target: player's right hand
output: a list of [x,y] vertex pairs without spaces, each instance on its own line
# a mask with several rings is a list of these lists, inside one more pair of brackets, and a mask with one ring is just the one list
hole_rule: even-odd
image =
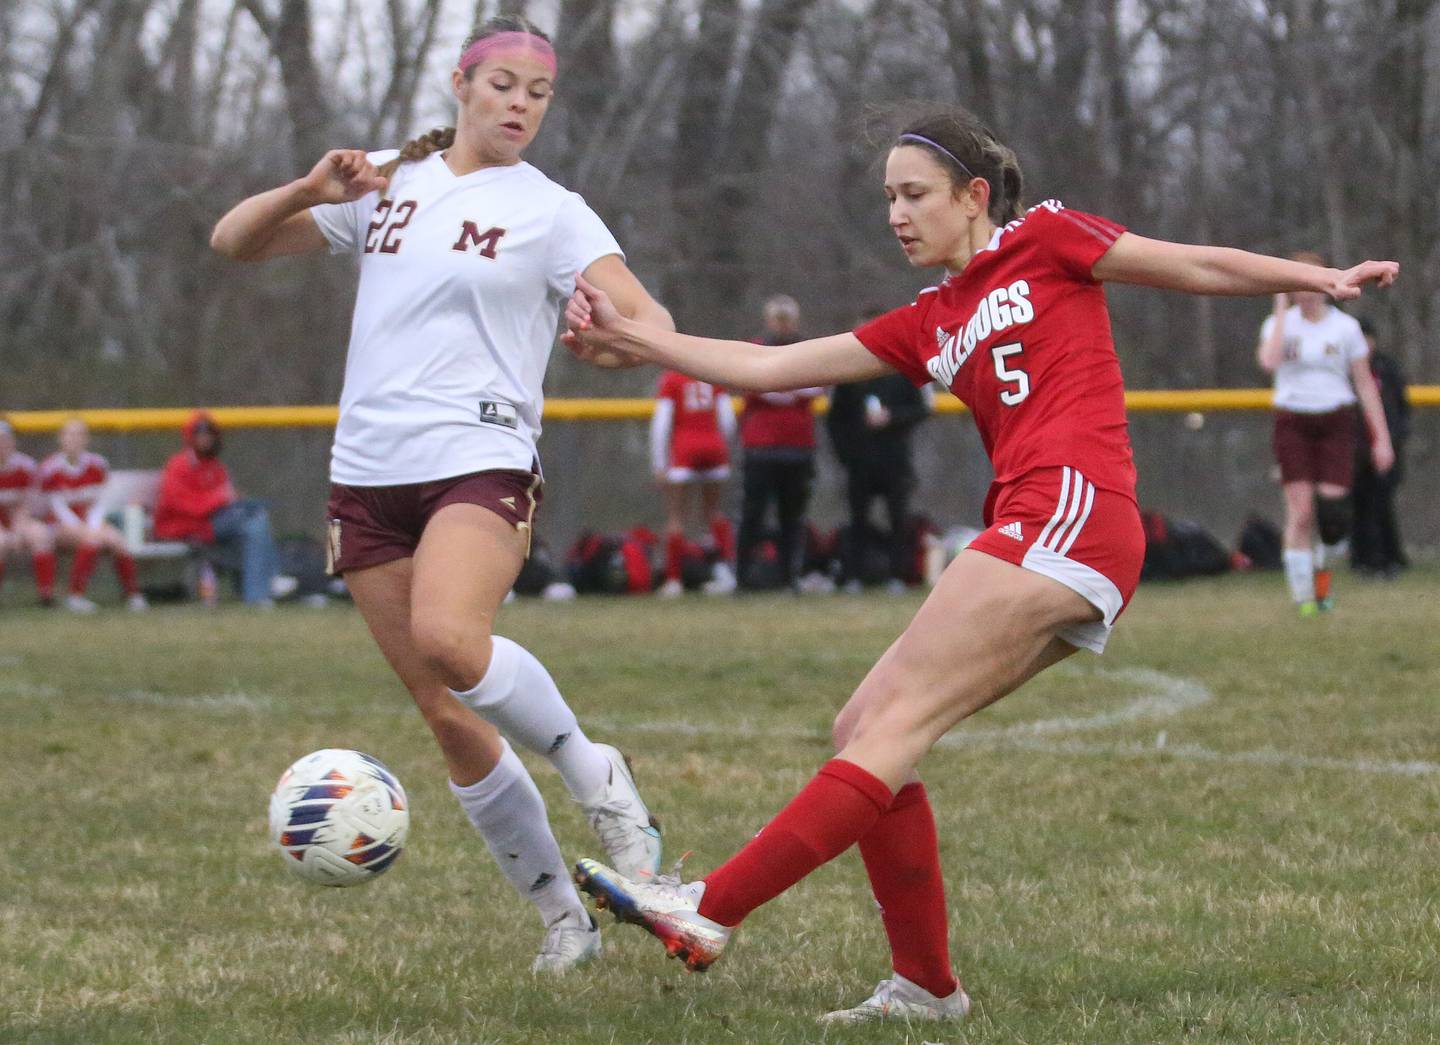
[[1388,287],[1398,278],[1400,265],[1394,261],[1376,261],[1370,260],[1338,273],[1326,291],[1335,300],[1350,300],[1360,297],[1363,287],[1367,284],[1373,282],[1380,287]]
[[352,149],[340,149],[328,151],[301,181],[302,187],[315,204],[334,204],[352,202],[374,191],[384,191],[389,181],[381,175],[364,150]]

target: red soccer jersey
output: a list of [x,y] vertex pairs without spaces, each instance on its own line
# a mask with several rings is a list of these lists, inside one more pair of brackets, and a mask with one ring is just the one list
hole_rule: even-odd
[[677,454],[683,449],[724,447],[725,440],[717,419],[717,397],[723,393],[723,389],[675,371],[664,371],[659,380],[656,395],[657,399],[669,399],[674,403],[671,433],[671,446]]
[[815,447],[814,401],[824,390],[817,387],[785,392],[747,393],[741,423],[741,443],[747,449],[770,448],[790,448],[811,449]]
[[1037,468],[1063,465],[1078,469],[1096,486],[1134,498],[1136,477],[1128,434],[1122,380],[1102,285],[1092,277],[1092,268],[1125,230],[1121,225],[1047,201],[997,231],[988,245],[974,256],[964,270],[922,293],[915,302],[856,328],[856,336],[874,354],[919,385],[935,379],[971,409],[999,486]]
[[60,521],[53,507],[56,498],[83,522],[97,500],[108,478],[108,462],[100,455],[87,451],[72,465],[59,451],[46,458],[39,467],[40,489],[47,499],[48,522]]
[[27,455],[16,452],[0,464],[0,525],[10,527],[18,511],[31,498],[38,474],[35,461]]

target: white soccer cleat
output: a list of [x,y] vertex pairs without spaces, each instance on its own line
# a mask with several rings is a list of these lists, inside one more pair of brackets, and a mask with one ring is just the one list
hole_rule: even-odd
[[83,595],[75,594],[68,594],[64,601],[64,608],[70,612],[78,614],[92,614],[98,611],[98,605]]
[[145,596],[139,592],[126,597],[126,607],[129,611],[136,612],[142,612],[148,609],[149,605]]
[[270,596],[277,600],[284,599],[295,593],[299,586],[298,579],[294,576],[278,574],[271,578],[270,589]]
[[968,996],[960,986],[947,997],[937,998],[922,987],[897,974],[893,978],[880,981],[872,995],[855,1007],[833,1011],[818,1018],[820,1023],[830,1025],[867,1023],[884,1020],[923,1021],[961,1021],[969,1014],[971,1004]]
[[718,562],[713,566],[711,579],[705,582],[702,587],[702,592],[707,595],[715,596],[733,594],[737,588],[737,579],[732,569],[724,562]]
[[663,598],[674,598],[684,595],[684,584],[679,580],[674,578],[669,578],[656,591],[657,596]]
[[532,963],[531,970],[533,974],[562,974],[600,955],[602,950],[600,932],[594,919],[584,910],[567,912],[547,926],[546,934],[539,953]]
[[594,860],[583,859],[576,864],[575,880],[580,889],[593,897],[597,909],[611,911],[617,920],[641,926],[662,942],[668,954],[683,961],[691,972],[703,972],[720,957],[734,930],[699,914],[698,907],[704,892],[704,882],[682,883],[677,875],[649,876],[641,880],[633,880]]
[[658,874],[661,862],[662,844],[659,823],[649,812],[637,789],[626,758],[618,749],[606,744],[597,744],[611,764],[609,780],[593,801],[582,803],[582,810],[604,849],[611,864],[627,877],[636,878]]

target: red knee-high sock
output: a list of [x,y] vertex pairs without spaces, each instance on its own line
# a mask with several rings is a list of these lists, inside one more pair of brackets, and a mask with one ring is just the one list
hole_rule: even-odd
[[682,577],[681,565],[685,548],[685,538],[683,533],[673,532],[667,536],[666,547],[665,574],[666,579],[680,581]]
[[856,764],[833,758],[750,842],[704,879],[707,886],[698,910],[702,915],[726,926],[736,926],[753,910],[781,893],[820,866],[839,855],[867,833],[893,801],[893,795],[883,782]]
[[32,566],[37,592],[42,599],[48,599],[53,598],[56,576],[56,555],[52,552],[37,552],[32,555]]
[[69,587],[71,594],[84,595],[98,558],[100,548],[93,546],[81,546],[76,550],[71,570]]
[[724,516],[718,516],[711,520],[710,531],[718,552],[722,560],[728,562],[734,562],[736,552],[734,528],[729,518]]
[[876,901],[880,906],[896,972],[938,997],[948,996],[959,984],[952,971],[948,946],[948,922],[934,817],[923,785],[917,782],[905,785],[896,793],[894,802],[858,843]]
[[114,558],[114,567],[124,593],[128,596],[138,594],[139,590],[135,559],[127,553],[115,553]]

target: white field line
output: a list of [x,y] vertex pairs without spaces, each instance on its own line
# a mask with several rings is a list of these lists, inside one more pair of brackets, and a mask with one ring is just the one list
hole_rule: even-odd
[[35,683],[22,679],[0,677],[0,697],[13,697],[31,699],[49,700],[59,696],[60,690],[51,684]]
[[1245,765],[1275,766],[1284,768],[1334,770],[1353,773],[1420,777],[1440,773],[1440,763],[1420,760],[1396,761],[1369,759],[1346,759],[1324,756],[1312,756],[1270,749],[1235,752],[1225,752],[1190,744],[1172,745],[1131,742],[1106,744],[1075,741],[1032,741],[1016,739],[1008,742],[1008,746],[1041,753],[1117,757],[1160,757],[1180,760]]
[[[939,746],[949,747],[1063,733],[1102,729],[1148,719],[1164,719],[1214,700],[1213,694],[1197,681],[1143,668],[1113,669],[1098,668],[1093,674],[1149,690],[1122,707],[1085,716],[1063,716],[993,728],[964,728],[941,739]],[[635,732],[703,736],[734,736],[747,739],[767,737],[808,741],[828,738],[827,734],[800,727],[770,728],[745,721],[735,727],[701,724],[685,721],[652,721],[622,725],[611,722],[596,722],[597,726]]]
[[274,705],[272,698],[264,695],[252,695],[239,691],[218,694],[184,695],[166,694],[148,691],[127,691],[129,692],[107,694],[107,699],[116,702],[178,708],[210,710],[236,710],[255,711],[270,710]]
[[[1147,720],[1164,719],[1213,701],[1213,693],[1199,681],[1144,668],[1098,669],[1093,673],[1149,690],[1120,708],[1085,716],[1051,718],[991,729],[966,729],[946,735],[937,746],[953,748],[981,744],[1014,748],[1038,753],[1079,756],[1165,758],[1174,760],[1417,777],[1440,774],[1440,763],[1419,760],[1397,761],[1313,756],[1270,749],[1228,752],[1191,744],[1165,744],[1165,732],[1159,734],[1155,743],[1126,742],[1098,743],[1076,740],[1040,739],[1057,733],[1095,730]],[[769,739],[828,742],[828,733],[814,729],[765,727],[746,721],[727,726],[681,721],[657,721],[626,723],[595,720],[596,730],[675,736],[724,737],[745,740]]]

